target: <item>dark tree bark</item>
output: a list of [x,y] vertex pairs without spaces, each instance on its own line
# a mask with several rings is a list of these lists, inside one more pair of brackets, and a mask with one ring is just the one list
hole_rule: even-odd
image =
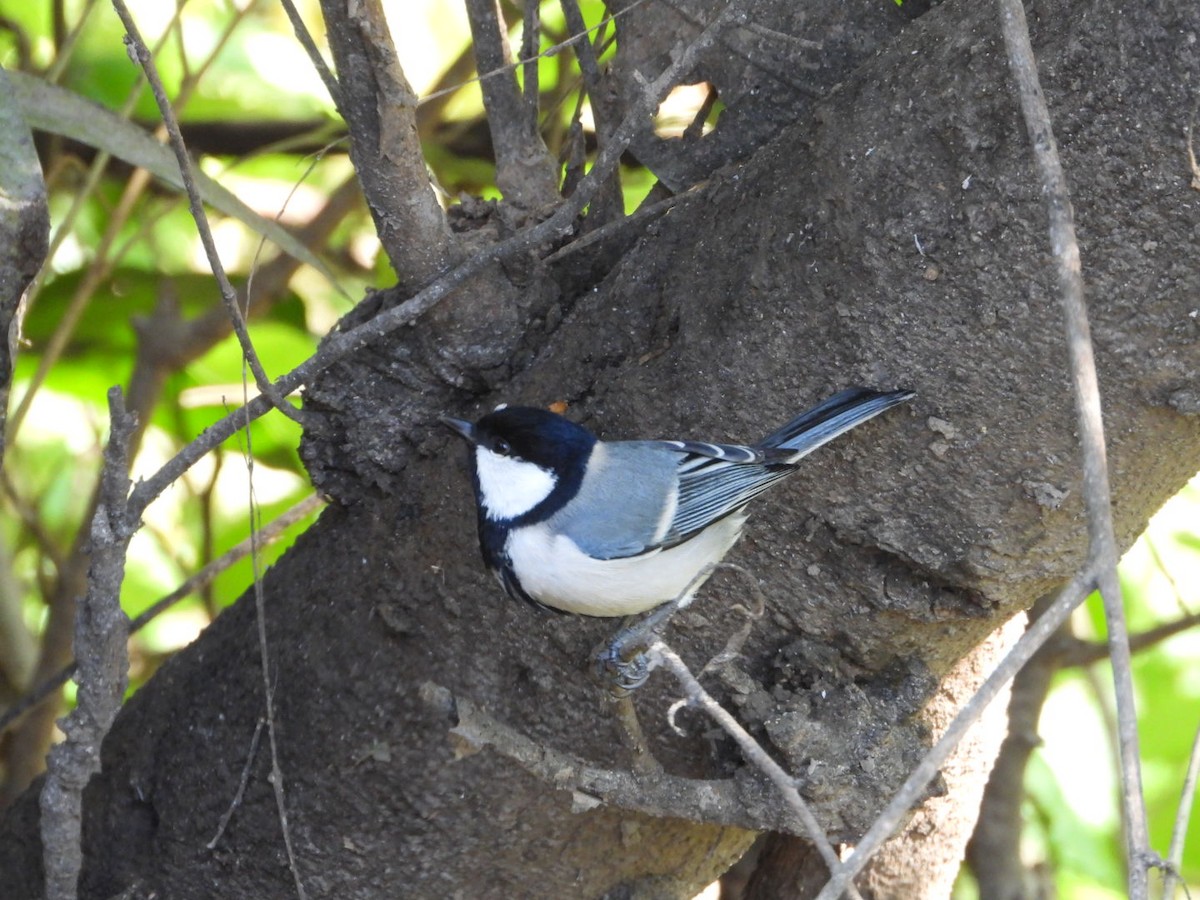
[[[971,654],[996,629],[1075,571],[1085,547],[1066,355],[1047,255],[1043,211],[991,4],[949,2],[921,17],[750,157],[719,170],[626,248],[597,289],[554,296],[543,269],[525,270],[542,290],[504,365],[457,387],[431,373],[444,314],[403,333],[316,385],[330,422],[306,447],[319,483],[340,500],[265,578],[267,622],[293,845],[313,897],[686,897],[726,868],[751,843],[754,808],[692,808],[706,824],[658,817],[600,805],[532,776],[497,752],[455,745],[441,686],[544,745],[613,769],[629,765],[586,671],[591,649],[613,623],[538,615],[505,600],[477,561],[466,472],[458,450],[433,422],[450,396],[464,413],[503,401],[570,401],[571,415],[611,437],[671,435],[753,440],[798,409],[847,384],[914,387],[920,398],[814,456],[790,483],[759,503],[735,558],[761,579],[770,605],[738,660],[710,681],[715,691],[793,772],[833,841],[854,841],[915,762],[970,675]],[[1200,8],[1190,0],[1156,3],[1132,16],[1113,3],[1039,2],[1030,23],[1076,206],[1107,416],[1118,535],[1125,543],[1200,464],[1195,245],[1195,206],[1184,140],[1199,75]],[[104,768],[86,793],[84,896],[104,898],[132,887],[170,897],[292,897],[265,758],[256,758],[246,797],[214,851],[205,849],[233,796],[263,702],[252,602],[243,599],[128,703],[104,747]],[[655,753],[673,776],[754,781],[732,748],[686,711],[682,738],[663,722],[673,687],[658,675],[636,698]],[[740,624],[741,581],[720,576],[668,635],[689,662],[704,663]],[[12,808],[0,834],[0,879],[19,898],[40,891],[35,796]],[[917,896],[927,858],[961,850],[966,834],[907,836],[908,872],[870,880],[875,896]],[[382,447],[363,424],[388,420],[387,396],[404,407],[405,437]]]

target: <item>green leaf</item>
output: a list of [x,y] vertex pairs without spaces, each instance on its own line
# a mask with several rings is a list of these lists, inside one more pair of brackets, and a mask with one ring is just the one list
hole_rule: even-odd
[[[33,127],[80,141],[149,171],[161,180],[180,191],[183,183],[173,151],[155,141],[138,126],[72,92],[19,72],[9,72],[16,99],[28,123]],[[204,201],[270,239],[288,254],[318,270],[340,291],[334,274],[323,261],[275,221],[261,216],[202,172],[196,171],[196,183]]]

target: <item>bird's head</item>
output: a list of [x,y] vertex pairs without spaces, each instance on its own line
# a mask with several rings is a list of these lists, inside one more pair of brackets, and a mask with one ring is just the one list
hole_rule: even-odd
[[555,413],[539,408],[505,406],[488,414],[475,423],[444,417],[440,420],[473,446],[472,458],[477,496],[483,514],[490,520],[511,522],[536,512],[539,519],[551,515],[577,491],[597,439],[586,429]]

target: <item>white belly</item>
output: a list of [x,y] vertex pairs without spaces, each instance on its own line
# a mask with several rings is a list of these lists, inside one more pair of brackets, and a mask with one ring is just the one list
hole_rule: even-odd
[[543,524],[520,529],[510,534],[506,547],[513,568],[524,590],[540,603],[568,612],[592,616],[622,616],[640,613],[677,598],[691,586],[693,594],[700,585],[691,583],[707,566],[720,561],[740,536],[746,516],[740,512],[726,517],[689,540],[665,550],[657,550],[636,556],[599,561],[584,554],[574,542],[561,535],[553,536]]

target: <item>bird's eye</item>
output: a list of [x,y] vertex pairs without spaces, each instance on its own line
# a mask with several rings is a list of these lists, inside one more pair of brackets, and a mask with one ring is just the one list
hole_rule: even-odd
[[504,456],[508,456],[512,454],[512,448],[510,443],[506,440],[502,438],[499,438],[494,442],[493,449],[497,454]]

